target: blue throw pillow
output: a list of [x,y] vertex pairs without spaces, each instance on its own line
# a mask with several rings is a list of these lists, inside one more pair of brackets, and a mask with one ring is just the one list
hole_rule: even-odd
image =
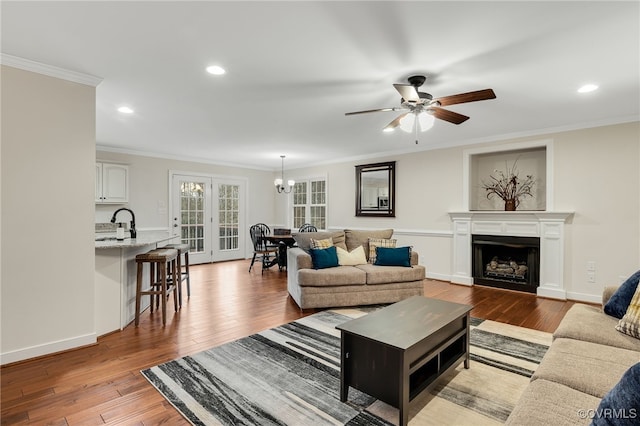
[[405,247],[392,248],[382,247],[376,247],[376,259],[373,265],[388,266],[398,266],[411,267],[410,258],[411,260],[411,247]]
[[625,314],[640,280],[640,270],[639,270],[625,281],[611,297],[607,303],[605,304],[603,309],[605,313],[614,317],[621,319]]
[[310,253],[312,260],[314,269],[321,269],[339,266],[337,252],[336,248],[337,247],[333,246],[325,249],[311,249]]
[[637,363],[624,373],[620,380],[604,397],[595,411],[591,426],[597,426],[606,425],[610,426],[637,425],[640,419],[640,363]]

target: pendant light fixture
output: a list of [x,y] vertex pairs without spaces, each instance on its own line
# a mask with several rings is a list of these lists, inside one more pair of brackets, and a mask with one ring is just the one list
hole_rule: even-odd
[[282,163],[281,173],[281,177],[274,180],[274,184],[278,193],[283,193],[287,194],[291,192],[295,184],[295,180],[288,180],[286,187],[284,184],[284,161],[285,155],[281,155]]

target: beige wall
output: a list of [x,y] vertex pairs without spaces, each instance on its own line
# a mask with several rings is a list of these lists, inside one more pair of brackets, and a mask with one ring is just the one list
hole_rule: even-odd
[[94,216],[95,88],[2,65],[1,86],[2,115],[1,178],[2,219],[1,230],[2,257],[1,284],[1,344],[2,364],[94,342],[94,255],[93,224]]
[[[456,147],[354,162],[349,162],[289,171],[288,175],[297,179],[311,175],[326,174],[328,179],[329,207],[329,225],[334,228],[394,228],[400,243],[412,244],[421,256],[421,264],[426,265],[428,276],[447,280],[451,273],[451,223],[447,213],[463,209],[463,153],[465,149],[551,139],[554,147],[553,183],[555,211],[574,211],[575,215],[567,228],[567,245],[565,257],[565,280],[569,297],[575,299],[597,301],[604,286],[617,283],[640,268],[640,176],[639,172],[640,140],[640,124],[636,122],[624,124],[535,136],[466,147]],[[395,218],[355,218],[355,190],[354,165],[395,159],[397,163],[397,214]],[[596,261],[596,284],[587,283],[586,266],[588,261]],[[277,210],[282,213],[285,209],[281,206]]]

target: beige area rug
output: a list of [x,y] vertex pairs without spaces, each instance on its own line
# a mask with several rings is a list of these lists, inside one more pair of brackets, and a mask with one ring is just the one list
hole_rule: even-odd
[[[143,374],[193,425],[397,425],[398,410],[359,391],[351,389],[346,404],[339,401],[340,335],[335,326],[367,313],[370,309],[342,309],[321,312],[281,326],[217,347],[144,370]],[[434,388],[417,397],[411,404],[409,425],[499,425],[506,420],[551,342],[551,334],[495,322],[473,319],[470,342],[471,348],[470,370],[460,366],[449,374],[440,378]]]
[[[410,410],[409,426],[438,425],[499,425],[503,424],[529,382],[530,377],[551,343],[552,334],[491,321],[485,321],[474,319],[472,327],[470,369],[466,370],[461,365],[448,375],[442,377],[432,390],[417,397]],[[393,424],[397,424],[398,410],[380,401],[377,401],[366,409]]]

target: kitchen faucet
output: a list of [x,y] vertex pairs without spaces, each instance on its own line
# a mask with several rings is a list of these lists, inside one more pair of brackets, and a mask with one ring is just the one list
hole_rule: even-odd
[[116,216],[120,211],[125,210],[129,212],[131,216],[130,226],[130,230],[131,238],[135,239],[137,235],[137,232],[135,226],[135,217],[134,213],[131,209],[125,208],[121,208],[117,210],[116,210],[113,215],[110,221],[111,223],[115,223],[116,221]]

